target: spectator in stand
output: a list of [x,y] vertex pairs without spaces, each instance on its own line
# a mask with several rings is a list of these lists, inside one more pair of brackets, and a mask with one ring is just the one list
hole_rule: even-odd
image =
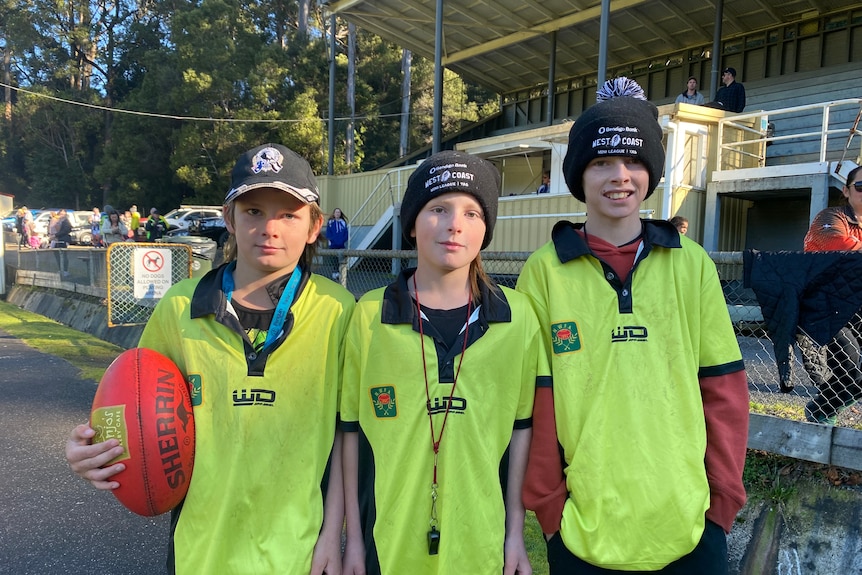
[[140,235],[141,237],[140,226],[140,214],[137,205],[132,205],[129,210],[131,214],[130,230],[133,232],[132,239],[136,241]]
[[95,247],[103,247],[103,244],[101,236],[101,214],[99,208],[94,207],[90,216],[89,221],[92,239],[92,245]]
[[731,112],[738,113],[742,112],[746,104],[746,96],[744,86],[740,83],[735,81],[737,73],[735,68],[727,67],[722,72],[721,81],[723,85],[717,91],[714,101],[706,105],[708,106]]
[[56,231],[59,219],[59,212],[52,211],[50,215],[48,227],[48,248],[54,248]]
[[22,206],[16,213],[16,229],[19,235],[19,247],[30,247],[29,240],[30,229],[29,222],[33,222],[33,216],[31,211],[26,206]]
[[703,105],[705,100],[702,93],[698,92],[698,81],[694,76],[690,76],[687,82],[686,90],[677,96],[675,103],[677,104],[682,103],[696,105]]
[[102,230],[103,240],[107,246],[119,242],[126,241],[128,229],[126,225],[121,219],[118,210],[112,210],[108,213],[107,220],[103,223]]
[[682,216],[674,216],[668,221],[675,226],[678,232],[682,235],[687,234],[689,220]]
[[537,194],[541,194],[550,193],[550,172],[545,171],[542,175],[542,181],[541,185],[537,188]]
[[120,214],[120,219],[125,225],[127,229],[126,234],[125,241],[132,241],[134,238],[134,232],[132,226],[132,217],[131,212],[132,211],[128,210]]
[[[839,414],[862,398],[862,322],[862,317],[857,313],[853,318],[825,347],[826,364],[831,375],[821,380],[818,395],[806,405],[805,412],[807,421],[834,425]],[[816,215],[804,240],[804,252],[829,251],[862,251],[862,167],[857,167],[848,173],[847,182],[842,191],[845,205],[826,208]]]
[[162,238],[169,228],[169,225],[165,218],[159,214],[158,208],[152,208],[150,212],[150,216],[147,221],[145,227],[148,241],[155,241]]
[[[329,249],[345,249],[347,246],[349,231],[347,220],[339,207],[333,210],[332,216],[328,219],[325,233]],[[334,281],[338,281],[340,277],[338,257],[333,257],[331,263],[332,268],[331,277]]]
[[55,226],[52,247],[58,250],[54,252],[57,261],[59,272],[62,277],[67,277],[71,274],[68,269],[68,257],[66,251],[72,240],[71,236],[72,226],[68,218],[66,210],[60,210],[58,213],[57,221]]
[[28,243],[30,248],[37,249],[41,248],[43,239],[39,233],[37,229],[36,224],[34,219],[31,219],[24,222],[27,230]]
[[340,208],[335,208],[330,218],[328,219],[326,229],[326,235],[329,245],[329,249],[342,249],[346,248],[349,232],[346,215],[345,217]]

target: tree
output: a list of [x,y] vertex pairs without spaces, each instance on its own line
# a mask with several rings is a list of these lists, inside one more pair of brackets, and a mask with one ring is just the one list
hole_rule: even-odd
[[[322,23],[325,9],[311,0],[212,0],[149,2],[130,0],[89,0],[81,4],[63,0],[0,0],[0,49],[3,55],[6,113],[0,127],[0,169],[4,174],[4,191],[12,191],[29,204],[65,206],[154,205],[166,210],[182,202],[219,203],[229,184],[229,171],[239,153],[264,141],[283,142],[308,159],[316,173],[322,172],[328,159],[326,124],[321,111],[328,110],[329,55]],[[347,23],[339,21],[335,37],[338,44],[336,111],[335,174],[373,169],[428,144],[431,131],[431,66],[423,59],[405,60],[400,48],[360,29],[349,35]],[[496,105],[492,98],[473,91],[454,75],[446,74],[444,133],[449,133],[478,118],[478,105]]]

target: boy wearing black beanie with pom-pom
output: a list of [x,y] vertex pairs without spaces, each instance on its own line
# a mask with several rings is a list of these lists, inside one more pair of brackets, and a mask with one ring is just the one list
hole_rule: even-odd
[[606,82],[597,95],[598,103],[581,115],[571,129],[563,174],[573,196],[587,204],[586,223],[559,222],[553,229],[551,241],[529,257],[518,280],[518,289],[533,297],[553,372],[552,384],[537,389],[532,440],[524,496],[526,506],[535,511],[547,539],[550,574],[633,572],[714,575],[727,573],[726,536],[746,498],[742,480],[748,425],[748,390],[743,363],[713,262],[702,248],[664,221],[640,219],[639,209],[661,178],[665,158],[656,107],[646,101],[640,86],[625,77]]

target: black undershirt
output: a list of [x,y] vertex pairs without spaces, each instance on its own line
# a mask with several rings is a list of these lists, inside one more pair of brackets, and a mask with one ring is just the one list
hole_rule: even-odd
[[447,347],[451,349],[453,345],[462,341],[463,335],[461,331],[467,320],[467,315],[468,305],[457,308],[448,310],[439,310],[421,306],[423,312],[430,322],[440,334]]

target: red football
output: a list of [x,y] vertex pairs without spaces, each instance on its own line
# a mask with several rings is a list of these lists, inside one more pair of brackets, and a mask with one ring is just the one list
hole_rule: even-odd
[[195,431],[191,399],[185,377],[171,360],[156,351],[144,348],[134,348],[122,352],[110,365],[101,379],[93,401],[90,424],[95,431],[94,443],[116,438],[125,449],[125,453],[109,463],[113,464],[122,461],[127,468],[112,477],[121,484],[113,493],[126,508],[140,515],[152,516],[167,512],[174,507],[185,497],[191,477],[195,450]]

